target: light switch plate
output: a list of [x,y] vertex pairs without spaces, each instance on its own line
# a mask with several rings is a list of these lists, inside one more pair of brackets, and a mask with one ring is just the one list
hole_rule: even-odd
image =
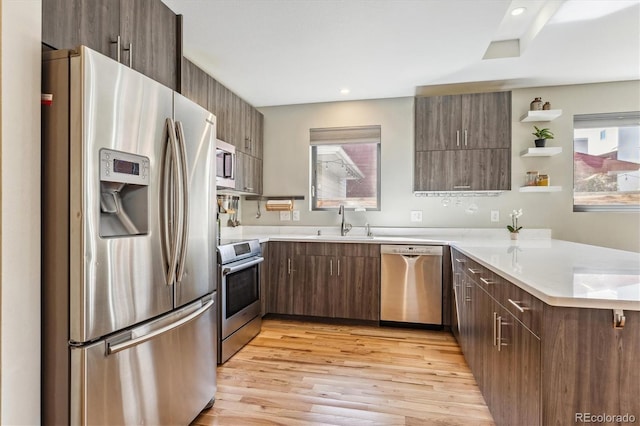
[[422,222],[422,211],[416,210],[412,211],[411,212],[411,222]]
[[491,222],[499,222],[500,218],[499,211],[497,210],[491,210]]
[[293,216],[292,214],[293,220],[294,221],[300,221],[300,211],[298,210],[293,210]]
[[289,211],[280,211],[280,221],[290,221],[291,219],[291,212]]

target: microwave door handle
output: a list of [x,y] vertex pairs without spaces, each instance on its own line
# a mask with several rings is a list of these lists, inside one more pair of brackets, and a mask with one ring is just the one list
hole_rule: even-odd
[[234,167],[233,166],[233,154],[228,152],[224,152],[223,173],[223,177],[226,178],[233,178]]
[[181,238],[180,249],[180,255],[178,261],[178,268],[176,280],[178,283],[183,279],[187,250],[187,243],[189,228],[189,177],[187,172],[186,141],[182,122],[176,121],[177,139],[180,152],[180,162],[181,173],[180,184],[182,187],[182,201],[180,210],[181,218],[181,229],[180,234]]
[[222,155],[223,160],[222,163],[222,177],[224,178],[228,178],[230,177],[228,171],[229,168],[228,159],[230,157],[230,153],[226,152],[223,152]]
[[165,249],[165,253],[167,260],[166,285],[173,285],[175,278],[178,253],[178,234],[175,222],[175,184],[177,180],[178,169],[176,164],[177,158],[177,147],[174,122],[171,118],[166,118],[166,129],[168,133],[163,174],[164,175],[163,196],[163,212]]

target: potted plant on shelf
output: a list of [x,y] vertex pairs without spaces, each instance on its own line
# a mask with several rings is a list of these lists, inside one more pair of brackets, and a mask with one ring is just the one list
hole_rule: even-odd
[[552,139],[554,138],[554,134],[549,130],[551,129],[545,128],[541,129],[536,126],[534,126],[535,130],[536,131],[531,134],[536,137],[535,142],[535,146],[538,147],[545,147],[546,141],[548,139]]
[[516,210],[514,209],[510,215],[512,222],[512,224],[507,226],[508,231],[509,229],[511,239],[514,240],[518,239],[519,230],[523,228],[522,226],[518,226],[518,220],[522,215],[524,210],[520,209]]

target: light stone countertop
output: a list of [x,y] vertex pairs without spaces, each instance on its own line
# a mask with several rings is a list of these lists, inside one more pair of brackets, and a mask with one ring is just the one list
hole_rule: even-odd
[[[245,227],[235,233],[234,238],[258,239],[262,242],[271,241],[328,242],[394,244],[420,244],[449,245],[548,304],[554,306],[587,308],[618,309],[640,311],[640,253],[631,252],[553,239],[549,230],[529,230],[522,232],[519,240],[511,242],[506,231],[498,229],[461,229],[373,228],[374,237],[367,237],[362,233],[343,237],[335,233],[335,228],[291,227]],[[317,230],[321,230],[321,235],[317,236]]]

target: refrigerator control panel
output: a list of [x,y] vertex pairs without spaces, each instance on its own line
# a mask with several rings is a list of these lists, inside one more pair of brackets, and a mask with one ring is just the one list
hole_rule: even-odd
[[147,157],[123,152],[106,149],[100,149],[100,180],[102,181],[149,186],[149,160]]

